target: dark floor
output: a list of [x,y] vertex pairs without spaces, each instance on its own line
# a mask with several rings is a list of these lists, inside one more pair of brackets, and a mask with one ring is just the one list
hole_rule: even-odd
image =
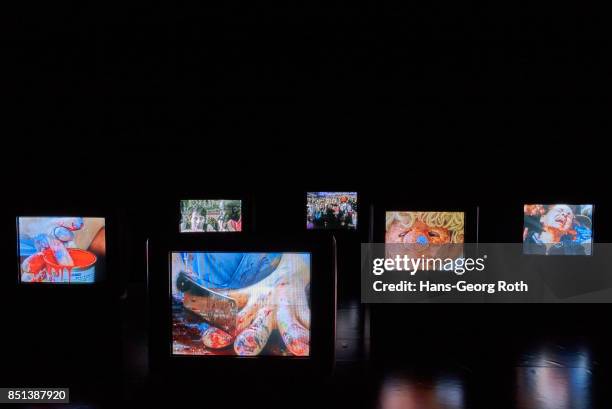
[[[474,336],[451,335],[446,339],[421,338],[404,349],[380,351],[374,356],[369,355],[367,316],[359,304],[341,303],[338,313],[337,346],[337,361],[333,375],[320,377],[288,377],[283,375],[257,374],[250,376],[240,373],[232,379],[217,379],[209,374],[203,374],[201,387],[170,387],[170,379],[152,384],[146,380],[147,364],[144,328],[124,327],[127,341],[124,345],[125,365],[124,373],[114,386],[96,386],[95,380],[87,387],[72,391],[73,404],[67,406],[89,408],[127,406],[190,408],[206,407],[225,408],[251,407],[274,408],[315,407],[401,409],[457,409],[470,408],[579,409],[612,407],[612,393],[609,382],[612,366],[606,337],[585,337],[569,336],[547,337],[491,335],[476,342]],[[137,322],[129,314],[138,315],[143,311],[131,309],[126,312],[126,322]],[[145,295],[134,293],[129,295],[137,306],[145,304],[135,299]],[[43,405],[26,407],[51,407]]]
[[[424,331],[424,322],[407,321],[405,310],[396,315],[403,333],[393,335],[393,325],[378,326],[377,332],[370,332],[370,324],[381,310],[365,308],[363,304],[349,299],[339,300],[337,316],[336,364],[332,374],[319,376],[276,373],[263,367],[262,373],[239,373],[221,376],[205,372],[191,380],[190,385],[175,382],[171,373],[165,379],[153,379],[149,376],[146,322],[146,295],[142,286],[134,285],[122,299],[119,313],[123,319],[122,338],[122,370],[111,370],[110,380],[97,379],[95,368],[86,375],[74,374],[79,386],[71,385],[71,405],[62,407],[101,408],[123,406],[137,407],[234,408],[252,407],[273,408],[313,407],[399,409],[492,409],[595,409],[612,407],[612,354],[609,347],[611,338],[604,333],[579,336],[568,334],[551,336],[553,323],[536,333],[517,326],[506,325],[512,332],[500,332],[485,321],[460,321],[447,319],[438,331]],[[470,310],[471,317],[478,311],[492,310],[490,305],[483,308]],[[437,312],[431,308],[426,310],[426,320]],[[415,306],[408,309],[412,316],[419,316]],[[518,308],[511,308],[510,313],[520,317]],[[562,311],[557,308],[558,316],[566,317]],[[29,407],[53,407],[48,405],[34,405]],[[563,318],[553,326],[563,324]],[[83,357],[83,362],[89,362],[89,357]],[[101,365],[99,360],[91,365]]]
[[70,407],[114,407],[119,402],[132,406],[150,406],[165,402],[172,403],[172,407],[266,407],[356,407],[394,409],[524,408],[543,409],[610,408],[609,369],[600,363],[598,354],[607,355],[607,351],[601,351],[602,345],[595,345],[580,339],[516,341],[513,348],[509,343],[503,348],[491,348],[480,355],[470,351],[468,357],[461,354],[442,354],[434,358],[431,365],[413,364],[404,358],[385,362],[372,363],[368,366],[350,361],[339,362],[332,377],[316,379],[245,379],[244,374],[237,374],[236,378],[223,383],[224,387],[212,387],[209,382],[199,391],[175,391],[171,393],[144,385],[127,382],[133,389],[127,398],[121,398],[119,393],[111,393],[103,399],[105,403],[73,403]]

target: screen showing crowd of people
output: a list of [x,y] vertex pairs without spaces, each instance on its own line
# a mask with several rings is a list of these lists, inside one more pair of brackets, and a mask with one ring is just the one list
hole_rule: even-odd
[[307,229],[347,229],[352,230],[357,228],[357,219],[358,205],[356,192],[309,192],[307,195]]

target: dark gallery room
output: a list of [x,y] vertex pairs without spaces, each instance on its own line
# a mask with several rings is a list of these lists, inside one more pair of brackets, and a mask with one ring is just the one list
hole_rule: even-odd
[[608,144],[612,47],[604,12],[591,3],[331,3],[310,4],[73,4],[9,5],[4,38],[5,143],[0,156],[3,190],[2,241],[0,406],[31,408],[197,407],[435,409],[596,409],[612,407],[612,335],[605,318],[612,309],[612,211]]

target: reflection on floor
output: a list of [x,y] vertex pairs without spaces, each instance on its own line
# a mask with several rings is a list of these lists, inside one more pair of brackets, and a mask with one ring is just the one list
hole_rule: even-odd
[[589,351],[585,346],[575,345],[568,349],[563,345],[540,345],[535,352],[526,353],[516,370],[516,389],[517,407],[522,408],[554,409],[563,408],[584,409],[592,407],[591,389],[594,363],[591,359]]
[[581,409],[609,407],[611,391],[606,388],[602,389],[597,386],[607,384],[609,377],[609,359],[605,350],[592,351],[599,348],[584,340],[563,339],[521,343],[518,339],[516,344],[509,343],[496,352],[483,350],[479,355],[471,352],[467,356],[449,355],[435,361],[435,365],[411,368],[403,363],[390,367],[387,363],[381,373],[381,382],[376,401],[376,407],[382,409],[453,409],[476,408],[559,409]]
[[236,379],[214,383],[214,374],[202,373],[202,384],[208,387],[196,391],[174,390],[161,390],[145,385],[128,384],[127,389],[134,388],[128,395],[117,393],[109,401],[93,403],[85,397],[78,398],[80,403],[62,407],[88,408],[115,407],[120,403],[136,407],[153,407],[164,401],[176,408],[216,407],[231,408],[245,407],[280,408],[310,407],[396,409],[502,409],[506,408],[527,409],[590,409],[611,407],[612,390],[609,385],[609,361],[604,345],[596,345],[583,340],[566,339],[522,342],[510,342],[501,348],[463,354],[442,354],[428,363],[415,362],[399,357],[390,361],[378,361],[367,364],[347,361],[338,362],[334,375],[326,378],[294,380],[262,373],[260,377],[247,377],[243,374],[236,374]]
[[[609,339],[568,337],[550,338],[496,336],[492,334],[465,335],[463,342],[456,336],[423,336],[406,339],[396,348],[384,349],[368,359],[369,343],[366,313],[359,303],[344,302],[339,305],[337,328],[337,360],[334,375],[318,378],[287,379],[283,374],[272,374],[265,371],[254,375],[239,373],[233,379],[217,380],[214,374],[203,372],[200,379],[202,387],[194,390],[159,388],[147,384],[146,330],[129,325],[124,326],[124,362],[123,377],[118,376],[117,386],[91,385],[85,390],[70,391],[74,404],[57,407],[102,408],[122,406],[139,407],[210,408],[301,408],[449,409],[595,409],[612,407],[612,389],[609,382],[612,372],[612,354],[608,353]],[[127,309],[125,313],[126,322],[139,322],[137,317],[145,311]],[[133,303],[144,305],[142,293]]]
[[451,375],[444,375],[436,377],[424,377],[410,376],[395,373],[387,375],[384,379],[378,397],[379,408],[390,409],[435,408],[460,409],[465,407],[465,392],[462,378]]

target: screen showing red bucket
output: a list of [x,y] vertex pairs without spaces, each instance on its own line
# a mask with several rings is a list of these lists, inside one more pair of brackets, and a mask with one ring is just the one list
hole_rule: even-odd
[[21,283],[85,284],[98,282],[103,278],[105,271],[106,243],[105,238],[105,218],[95,217],[18,217],[19,274]]

